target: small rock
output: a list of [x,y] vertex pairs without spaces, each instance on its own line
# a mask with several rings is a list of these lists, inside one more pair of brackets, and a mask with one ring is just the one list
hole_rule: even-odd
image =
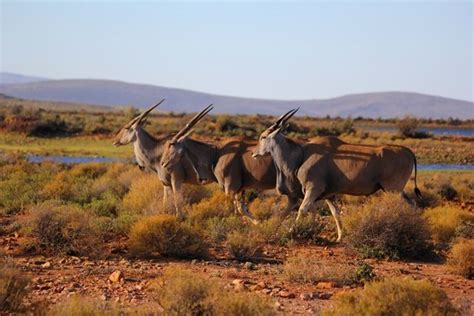
[[243,291],[245,291],[247,289],[243,283],[239,283],[234,286],[234,290],[238,292]]
[[295,294],[293,293],[289,293],[291,292],[285,291],[284,290],[279,292],[279,296],[283,298],[288,298],[290,299],[295,298]]
[[116,270],[109,276],[109,280],[114,283],[117,283],[122,281],[124,277],[122,272],[120,270]]
[[191,262],[192,265],[198,264],[196,263],[198,262],[197,259],[193,259]]
[[46,262],[40,266],[42,266],[42,268],[47,268],[45,269],[51,268],[51,263],[50,262]]
[[300,295],[300,299],[307,301],[314,299],[314,297],[313,293],[303,293],[301,294]]
[[245,282],[241,279],[234,279],[232,282],[232,283],[234,286],[239,284],[243,284]]
[[249,270],[254,270],[256,269],[256,265],[254,263],[250,262],[245,262],[244,267]]
[[271,293],[272,292],[271,289],[266,288],[261,291],[263,294],[267,294],[267,295]]
[[333,282],[319,282],[316,286],[316,288],[321,289],[331,289],[335,287],[335,283]]
[[318,299],[326,300],[331,298],[332,296],[332,294],[330,293],[319,293],[318,297],[320,298]]

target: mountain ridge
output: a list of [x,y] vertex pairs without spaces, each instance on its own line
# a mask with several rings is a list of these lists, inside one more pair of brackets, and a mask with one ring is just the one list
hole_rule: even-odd
[[129,83],[124,81],[97,79],[64,79],[60,80],[44,80],[32,82],[7,84],[0,85],[0,93],[15,97],[34,100],[53,101],[91,104],[111,106],[133,106],[141,108],[148,106],[163,97],[167,99],[162,109],[167,111],[184,112],[195,112],[199,110],[205,105],[212,103],[216,105],[215,113],[238,114],[267,114],[278,115],[292,107],[301,106],[300,115],[355,117],[359,116],[377,118],[377,117],[388,118],[409,115],[427,118],[446,118],[450,117],[468,119],[474,118],[474,103],[466,101],[412,92],[394,91],[350,94],[328,99],[286,100],[251,98],[228,96],[182,89],[144,84]]

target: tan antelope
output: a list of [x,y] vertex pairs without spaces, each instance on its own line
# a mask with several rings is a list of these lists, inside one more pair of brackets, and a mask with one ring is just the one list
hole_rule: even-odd
[[[256,160],[251,157],[256,143],[242,137],[233,137],[218,145],[208,144],[188,137],[194,127],[211,109],[206,108],[192,120],[171,139],[166,142],[164,153],[161,159],[162,168],[172,168],[186,158],[192,161],[200,181],[216,181],[227,195],[231,196],[236,209],[253,223],[258,223],[249,212],[242,195],[246,189],[268,190],[275,188],[276,178],[275,168],[271,156]],[[288,196],[288,209],[293,209],[299,198]]]
[[114,138],[113,145],[118,146],[122,146],[133,142],[135,158],[141,170],[149,170],[157,173],[163,185],[163,202],[166,206],[170,197],[173,197],[173,202],[177,216],[181,216],[182,197],[181,188],[183,183],[197,184],[201,184],[197,177],[197,174],[189,160],[185,159],[182,160],[172,168],[165,169],[161,167],[160,160],[164,150],[164,146],[166,141],[174,137],[170,134],[161,136],[156,138],[148,133],[144,128],[144,124],[149,113],[164,101],[164,99],[157,104],[151,107],[130,121],[121,128]]
[[413,167],[415,172],[415,193],[418,198],[422,196],[416,184],[417,165],[415,156],[411,150],[405,147],[391,145],[375,146],[348,144],[335,137],[328,137],[318,142],[300,144],[284,136],[282,130],[286,127],[286,123],[299,109],[295,109],[288,112],[281,117],[260,135],[254,157],[272,155],[278,172],[282,174],[281,181],[278,185],[302,197],[303,201],[298,210],[297,220],[308,210],[315,201],[325,199],[336,222],[338,236],[337,241],[341,239],[342,233],[339,215],[339,211],[329,199],[337,194],[360,195],[370,195],[379,190],[400,192],[404,194],[403,190],[412,173]]

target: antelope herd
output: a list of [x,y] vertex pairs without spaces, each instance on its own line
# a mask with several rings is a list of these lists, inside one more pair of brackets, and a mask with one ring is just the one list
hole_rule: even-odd
[[288,121],[299,109],[294,109],[284,114],[260,135],[258,142],[244,137],[232,137],[218,144],[205,143],[189,137],[194,126],[212,110],[213,106],[209,105],[196,115],[179,131],[173,135],[151,136],[143,127],[149,113],[165,100],[149,108],[122,127],[115,137],[113,144],[117,146],[133,143],[135,157],[140,169],[156,172],[164,188],[163,203],[167,205],[171,196],[177,216],[181,217],[183,200],[181,187],[183,183],[198,185],[217,182],[226,195],[231,196],[236,210],[255,224],[258,223],[249,211],[242,195],[247,188],[261,191],[276,188],[277,192],[287,196],[288,202],[283,217],[295,209],[302,198],[296,221],[318,200],[325,200],[335,220],[338,234],[337,242],[341,240],[342,232],[338,209],[330,199],[339,194],[356,195],[371,195],[379,190],[399,192],[406,197],[404,190],[414,168],[415,196],[422,197],[416,183],[417,166],[415,156],[411,150],[405,147],[392,145],[374,146],[349,144],[336,137],[324,137],[314,141],[301,143],[286,137],[283,133],[288,125]]

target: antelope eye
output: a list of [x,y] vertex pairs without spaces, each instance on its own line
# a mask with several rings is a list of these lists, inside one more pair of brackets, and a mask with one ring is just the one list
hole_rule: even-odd
[[265,136],[260,137],[263,139],[264,139],[268,138]]

